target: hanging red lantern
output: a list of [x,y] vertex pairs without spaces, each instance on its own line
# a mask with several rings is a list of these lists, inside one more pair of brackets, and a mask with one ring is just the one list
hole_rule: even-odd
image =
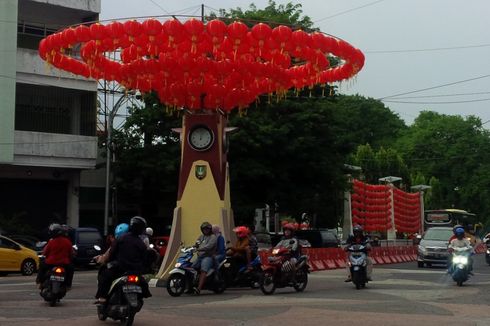
[[75,28],[76,38],[78,42],[87,42],[91,40],[90,29],[88,26],[84,25],[80,25]]
[[279,47],[281,52],[285,50],[287,46],[292,46],[289,42],[292,34],[291,28],[288,27],[283,25],[280,25],[272,30],[272,38],[275,39],[278,44]]
[[169,46],[174,46],[175,43],[179,43],[180,42],[185,31],[183,26],[181,22],[175,19],[173,19],[165,22],[162,26],[163,29],[169,37]]
[[90,26],[90,33],[92,38],[96,40],[96,43],[100,43],[101,41],[102,40],[108,36],[105,25],[103,25],[99,23],[95,23]]
[[142,29],[149,37],[149,41],[152,42],[155,40],[156,35],[160,34],[162,30],[162,25],[159,20],[153,19],[148,19],[142,23]]
[[129,40],[132,42],[136,36],[140,35],[142,31],[142,27],[140,23],[138,21],[134,20],[128,20],[130,21],[126,21],[123,25],[126,33],[129,37]]
[[259,23],[259,24],[254,25],[251,30],[252,36],[258,41],[259,55],[262,55],[262,51],[264,51],[265,44],[266,40],[270,37],[272,33],[272,28],[268,25],[263,23]]
[[236,52],[238,48],[242,42],[243,39],[245,39],[248,31],[248,28],[244,23],[236,21],[229,25],[228,26],[228,36],[232,43],[233,48]]

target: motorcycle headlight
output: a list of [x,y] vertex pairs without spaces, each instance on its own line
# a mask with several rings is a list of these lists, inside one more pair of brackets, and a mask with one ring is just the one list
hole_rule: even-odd
[[487,249],[486,252],[488,254],[490,254],[490,249]]
[[468,257],[462,256],[456,256],[454,257],[453,258],[453,263],[457,264],[461,264],[466,265],[468,262]]
[[272,254],[277,255],[279,252],[279,248],[274,249],[272,250]]
[[179,261],[178,263],[175,264],[175,267],[178,268],[182,265]]

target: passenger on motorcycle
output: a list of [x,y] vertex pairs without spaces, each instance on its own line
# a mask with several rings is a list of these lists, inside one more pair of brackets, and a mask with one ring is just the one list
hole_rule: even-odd
[[283,233],[284,235],[282,239],[276,244],[275,248],[281,248],[281,247],[289,249],[290,255],[289,261],[291,265],[292,269],[291,274],[292,272],[293,277],[292,281],[295,282],[296,266],[297,261],[300,255],[300,248],[299,243],[295,235],[296,228],[294,224],[288,223],[283,226]]
[[[346,252],[350,245],[355,244],[365,245],[368,251],[372,248],[369,243],[369,237],[364,234],[363,229],[361,225],[355,225],[353,228],[353,232],[346,241],[347,246],[345,248]],[[371,277],[373,265],[370,257],[367,257],[366,277],[368,281],[372,281]],[[351,275],[349,266],[347,266],[348,276],[345,282],[351,282]]]
[[[127,272],[132,273],[139,274],[143,273],[147,250],[146,246],[139,236],[145,231],[146,225],[146,220],[138,215],[130,219],[129,232],[123,235],[118,239],[114,241],[110,249],[109,256],[107,260],[107,269],[99,275],[98,289],[96,295],[96,304],[100,304],[105,303],[108,294],[113,281]],[[151,296],[146,281],[142,283],[143,297],[147,298]]]
[[[469,240],[465,236],[465,231],[463,227],[458,227],[453,230],[455,238],[452,237],[449,243],[448,248],[449,253],[452,254],[455,248],[467,248],[471,255],[468,258],[468,270],[470,275],[473,275],[472,271],[473,269],[473,260],[471,256],[474,254],[474,250]],[[452,264],[451,263],[452,255],[450,255],[448,262],[448,272],[451,272],[451,268]]]
[[[119,239],[121,236],[129,231],[129,225],[126,223],[122,223],[118,225],[117,225],[115,229],[115,240]],[[111,247],[109,247],[104,254],[100,255],[94,257],[96,263],[101,264],[106,264],[107,260],[108,260]],[[99,269],[99,275],[100,273],[102,269]]]
[[196,242],[197,251],[198,259],[193,263],[193,268],[201,271],[200,273],[198,287],[194,289],[195,294],[200,294],[200,292],[204,286],[206,280],[207,274],[213,267],[214,263],[214,257],[217,251],[217,237],[213,234],[212,229],[212,225],[207,222],[203,222],[200,228],[202,233],[199,237]]
[[258,242],[256,236],[254,235],[255,229],[255,224],[254,226],[253,224],[249,226],[250,233],[249,234],[249,245],[251,252],[251,260],[255,259],[256,256],[258,252]]
[[237,237],[237,241],[233,247],[229,248],[227,253],[235,262],[237,266],[241,265],[245,265],[249,266],[251,261],[251,254],[249,238],[249,229],[244,226],[239,226],[233,229]]
[[213,234],[217,237],[217,251],[215,257],[215,262],[216,266],[220,266],[218,265],[225,259],[226,255],[225,239],[224,238],[221,232],[220,226],[218,225],[214,225],[213,224],[212,229]]
[[41,290],[44,281],[46,280],[47,272],[53,268],[53,267],[60,266],[64,267],[66,273],[65,282],[67,290],[71,288],[74,271],[72,263],[73,253],[72,241],[68,238],[67,227],[64,227],[56,223],[54,223],[49,226],[49,231],[50,239],[42,251],[45,258],[43,262],[41,262],[36,279],[36,282]]

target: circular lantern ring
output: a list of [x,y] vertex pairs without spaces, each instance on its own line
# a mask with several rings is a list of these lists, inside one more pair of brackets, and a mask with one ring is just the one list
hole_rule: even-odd
[[[237,107],[242,108],[250,104],[261,94],[276,93],[280,96],[292,87],[299,89],[317,84],[331,83],[351,78],[361,70],[364,64],[364,54],[345,41],[318,32],[308,33],[300,30],[292,31],[290,27],[282,25],[272,28],[267,24],[259,23],[250,28],[242,22],[233,22],[228,25],[218,19],[204,24],[194,18],[183,23],[176,19],[170,19],[162,23],[154,18],[141,22],[130,20],[122,23],[114,22],[104,25],[99,23],[72,27],[49,36],[40,42],[39,51],[41,58],[57,68],[87,77],[114,80],[128,88],[138,88],[143,91],[155,90],[159,95],[161,102],[173,107],[190,105],[195,109],[204,102],[204,108],[215,110],[220,106],[227,111]],[[329,55],[337,56],[342,64],[331,68],[328,61]],[[105,55],[114,51],[121,51],[120,59]],[[80,56],[64,49],[75,48],[80,45]],[[197,103],[195,99],[207,94],[211,97]],[[212,85],[222,85],[219,91]]]

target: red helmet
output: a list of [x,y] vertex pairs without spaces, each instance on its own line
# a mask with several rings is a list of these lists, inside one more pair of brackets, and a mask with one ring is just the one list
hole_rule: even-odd
[[244,226],[239,226],[233,229],[233,230],[236,234],[238,238],[244,238],[248,236],[249,232],[250,232],[248,228]]
[[283,225],[283,230],[287,230],[287,229],[293,232],[296,231],[296,227],[295,224],[291,223],[286,223],[288,224]]

